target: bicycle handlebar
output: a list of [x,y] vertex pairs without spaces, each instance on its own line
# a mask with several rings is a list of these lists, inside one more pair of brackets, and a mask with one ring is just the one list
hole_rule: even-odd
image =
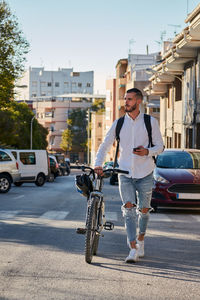
[[[104,170],[103,171],[104,175],[105,174],[110,172],[111,174],[111,172],[114,173],[129,174],[129,171],[122,170],[117,168],[112,168]],[[94,174],[95,173],[93,168],[92,168],[88,166],[83,165],[81,166],[74,166],[71,168],[76,169],[81,169],[82,171],[89,170]]]

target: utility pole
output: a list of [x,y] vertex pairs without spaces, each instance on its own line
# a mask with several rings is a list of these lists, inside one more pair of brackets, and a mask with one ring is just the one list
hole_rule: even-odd
[[90,159],[89,150],[90,138],[89,140],[90,136],[90,129],[89,131],[90,123],[90,110],[88,107],[87,114],[88,125],[87,132],[87,162],[88,166],[90,163]]
[[33,129],[32,131],[33,124],[33,121],[35,117],[34,115],[31,120],[31,124],[30,133],[30,149],[32,149],[32,133]]

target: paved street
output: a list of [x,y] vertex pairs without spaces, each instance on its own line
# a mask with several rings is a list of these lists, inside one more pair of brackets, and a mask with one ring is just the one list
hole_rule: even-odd
[[107,219],[115,222],[115,228],[113,232],[104,231],[105,235],[100,241],[98,256],[94,257],[91,265],[86,264],[84,260],[84,236],[76,235],[75,228],[84,226],[86,200],[76,190],[74,186],[74,174],[67,177],[58,177],[54,183],[47,183],[42,187],[37,187],[33,184],[25,184],[21,187],[13,187],[8,194],[0,194],[1,205],[0,210],[0,299],[10,300],[49,299],[128,299],[163,299],[170,300],[199,299],[200,269],[200,210],[182,210],[160,209],[158,213],[152,214],[146,242],[146,248],[145,257],[136,264],[125,264],[124,259],[128,253],[128,249],[126,245],[126,238],[120,208],[120,200],[117,186],[110,186],[106,180],[104,187],[106,202],[106,213]]

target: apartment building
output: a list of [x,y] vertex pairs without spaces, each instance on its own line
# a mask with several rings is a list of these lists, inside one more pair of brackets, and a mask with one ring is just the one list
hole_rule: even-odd
[[160,125],[161,131],[166,147],[171,148],[196,148],[200,149],[200,75],[200,3],[187,17],[185,21],[187,25],[180,33],[176,35],[170,48],[167,52],[163,54],[163,61],[158,65],[153,67],[153,75],[150,79],[150,84],[147,92],[151,95],[160,95]]
[[[90,108],[95,99],[105,99],[105,95],[76,94],[65,94],[54,97],[41,97],[36,99],[33,103],[33,108],[38,121],[43,126],[48,129],[49,133],[47,137],[48,143],[48,151],[54,151],[59,152],[63,150],[60,147],[61,140],[63,131],[68,127],[66,122],[71,111],[78,108],[85,109]],[[83,157],[84,157],[83,153],[70,153],[71,156],[76,157],[83,163],[84,162]]]
[[15,93],[16,93],[15,100],[34,100],[39,97],[52,96],[57,96],[62,94],[71,93],[80,93],[93,94],[94,80],[94,71],[80,72],[74,72],[72,68],[60,68],[56,71],[48,71],[43,68],[34,68],[30,67],[24,74],[24,75],[18,82],[16,86]]
[[137,88],[141,90],[144,96],[144,100],[141,106],[141,111],[151,114],[159,120],[159,112],[160,100],[158,96],[154,95],[148,95],[144,90],[148,82],[150,75],[146,71],[146,69],[156,64],[157,60],[161,58],[158,52],[153,54],[129,54],[127,59],[120,59],[116,66],[116,118],[117,118],[124,114],[124,97],[126,90],[133,88]]
[[104,138],[105,127],[104,126],[105,113],[92,112],[91,115],[91,144],[90,159],[91,165],[94,165],[96,154],[100,145],[102,142]]

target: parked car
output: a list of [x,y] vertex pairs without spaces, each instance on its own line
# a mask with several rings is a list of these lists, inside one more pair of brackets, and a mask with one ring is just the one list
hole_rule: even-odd
[[48,178],[49,174],[48,154],[46,150],[10,150],[10,151],[14,156],[19,166],[19,170],[21,174],[21,179],[13,183],[17,186],[21,186],[24,183],[30,182],[34,182],[37,186],[42,186]]
[[53,155],[56,157],[59,167],[60,170],[59,171],[60,175],[69,175],[70,171],[70,168],[68,164],[66,164],[64,155],[63,154],[59,154],[57,153]]
[[164,152],[157,156],[156,161],[156,167],[154,171],[154,184],[152,196],[152,207],[156,208],[160,206],[181,206],[196,207],[200,207],[200,150],[194,149],[166,149]]
[[53,155],[49,155],[50,172],[49,175],[48,180],[49,182],[53,182],[55,179],[59,174],[59,166],[57,162],[56,157]]
[[17,181],[20,180],[21,176],[19,169],[18,163],[16,161],[14,156],[10,152],[5,149],[0,149],[0,193],[4,193],[8,192],[11,187],[11,185],[12,183]]
[[[110,178],[110,185],[113,185],[118,184],[118,174],[112,174]],[[107,169],[111,168],[112,170],[114,163],[113,161],[108,161],[110,162],[106,162],[103,167],[103,169]],[[119,166],[118,163],[117,162],[116,168],[120,167]]]

